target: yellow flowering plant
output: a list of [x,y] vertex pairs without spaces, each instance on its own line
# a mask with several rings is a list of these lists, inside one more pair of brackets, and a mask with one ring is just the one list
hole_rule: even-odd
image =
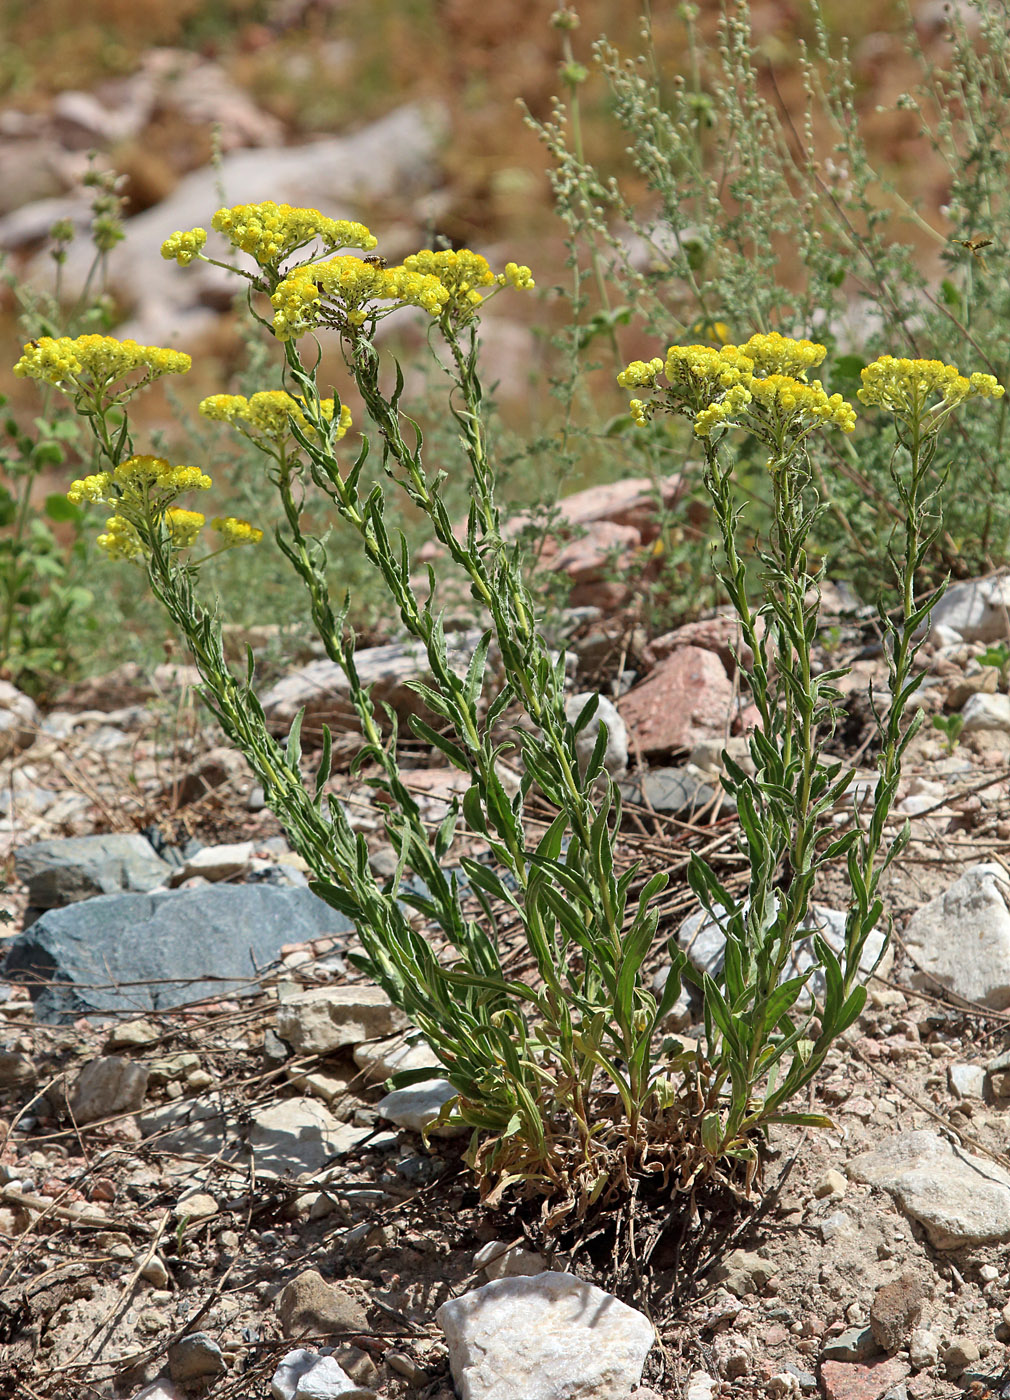
[[[632,416],[641,425],[660,413],[688,417],[705,454],[704,481],[723,540],[722,581],[739,618],[744,645],[739,660],[758,718],[750,739],[751,775],[725,755],[725,787],[735,798],[750,875],[744,897],[733,899],[701,856],[692,855],[690,881],[704,911],[726,934],[723,975],[702,977],[707,1042],[699,1074],[705,1100],[700,1132],[714,1153],[756,1162],[754,1131],[774,1122],[814,1124],[828,1120],[788,1107],[864,1004],[868,939],[884,915],[878,880],[908,840],[908,826],[888,841],[884,830],[897,792],[903,754],[923,715],[903,718],[922,677],[914,665],[919,633],[944,588],[916,596],[916,576],[941,527],[940,484],[928,484],[940,433],[954,411],[971,397],[1000,399],[1005,391],[990,374],[965,375],[938,361],[880,358],[862,370],[859,401],[893,416],[896,440],[889,471],[902,512],[888,549],[888,561],[901,602],[897,615],[883,600],[878,608],[887,643],[890,705],[875,711],[880,742],[877,779],[869,812],[840,833],[832,820],[856,772],[823,754],[823,743],[836,724],[839,671],[816,673],[812,659],[824,567],[808,558],[807,539],[825,509],[809,457],[815,435],[828,430],[854,431],[857,413],[849,403],[806,376],[824,360],[826,347],[774,333],[754,335],[742,346],[673,346],[663,359],[631,362],[617,378],[622,387],[649,393],[632,401]],[[759,551],[760,599],[755,605],[737,542],[743,508],[734,489],[739,433],[762,444],[772,488],[771,530]],[[819,933],[813,939],[816,963],[824,978],[825,994],[814,1002],[808,989],[814,971],[786,976],[796,942],[810,937],[810,901],[819,871],[844,859],[851,889],[843,945],[838,955]]]

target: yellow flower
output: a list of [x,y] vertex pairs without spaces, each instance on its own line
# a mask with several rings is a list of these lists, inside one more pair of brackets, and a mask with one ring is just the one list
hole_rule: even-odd
[[244,519],[233,517],[218,517],[211,520],[212,528],[222,537],[223,547],[228,547],[260,542],[263,537],[263,530],[254,526]]
[[351,255],[344,255],[328,261],[297,269],[279,283],[271,298],[275,311],[273,330],[280,340],[290,339],[318,325],[330,325],[342,329],[359,327],[368,319],[379,319],[406,305],[419,306],[436,317],[450,299],[450,292],[437,277],[402,266],[386,268]]
[[751,376],[747,383],[747,387],[755,403],[764,409],[770,419],[772,428],[783,428],[789,436],[798,439],[820,424],[837,426],[847,433],[853,431],[856,423],[855,410],[838,394],[828,396],[819,380],[807,384],[788,375],[772,374],[765,377]]
[[438,251],[422,250],[405,258],[402,266],[410,273],[431,276],[445,288],[448,294],[445,307],[460,320],[469,320],[483,300],[479,287],[503,285],[491,270],[484,257],[467,249]]
[[[939,420],[967,398],[975,396],[1001,398],[1005,391],[992,375],[975,373],[968,378],[962,376],[956,367],[937,360],[910,359],[882,356],[861,371],[862,386],[856,395],[864,404],[884,408],[907,422],[923,422],[926,414],[930,414],[933,428],[939,426]],[[929,402],[938,396],[939,402]]]
[[32,378],[73,390],[85,391],[92,395],[104,394],[133,371],[143,371],[142,379],[132,385],[124,386],[121,392],[134,392],[164,375],[188,372],[192,363],[189,355],[177,351],[141,345],[130,339],[121,341],[108,336],[86,335],[79,337],[43,337],[27,344],[21,357],[14,367],[15,376]]
[[509,261],[506,265],[504,274],[500,274],[498,280],[503,285],[508,284],[520,290],[532,289],[536,285],[529,267],[525,265],[520,265]]
[[145,498],[160,500],[162,504],[190,490],[197,489],[203,490],[211,488],[212,482],[199,468],[184,465],[172,466],[166,459],[147,455],[135,455],[117,467],[112,474],[112,480],[124,499],[139,502]]
[[207,231],[200,227],[187,231],[179,231],[171,235],[161,246],[161,256],[167,260],[176,260],[180,266],[187,266],[202,251],[207,239]]
[[73,481],[67,493],[67,498],[72,504],[79,505],[85,502],[97,503],[114,499],[112,494],[112,475],[106,471]]
[[777,331],[766,334],[759,333],[752,336],[741,348],[742,353],[753,361],[755,373],[763,376],[771,374],[787,375],[805,381],[807,370],[821,364],[827,352],[825,347],[805,339],[798,340],[782,336]]
[[[291,424],[294,419],[305,430],[310,426],[298,401],[285,391],[268,390],[255,393],[251,396],[218,394],[203,400],[199,406],[200,413],[211,420],[226,422],[254,441],[265,440],[279,447],[291,434]],[[335,435],[337,441],[345,435],[352,422],[349,407],[341,404]],[[319,408],[323,419],[332,420],[335,409],[334,400],[330,398],[319,401]]]
[[644,387],[655,387],[657,375],[663,370],[664,364],[663,360],[657,357],[648,362],[637,360],[630,363],[617,377],[618,384],[623,388]]
[[377,240],[365,226],[357,222],[332,219],[311,208],[300,208],[265,200],[265,202],[219,209],[212,219],[212,227],[225,236],[234,247],[248,254],[261,266],[274,268],[297,251],[318,240],[326,253],[342,247],[356,247],[366,250],[376,247]]
[[181,549],[190,547],[196,539],[205,522],[205,516],[199,512],[178,508],[169,508],[164,515],[164,521],[168,528],[173,545]]
[[106,532],[96,537],[96,544],[113,560],[125,559],[133,560],[143,553],[143,547],[140,537],[134,525],[124,517],[117,514],[109,518],[106,523]]

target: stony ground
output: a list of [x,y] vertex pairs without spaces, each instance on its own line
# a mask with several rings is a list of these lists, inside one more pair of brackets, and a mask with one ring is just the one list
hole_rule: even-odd
[[[161,1010],[124,984],[119,1013],[40,1025],[25,986],[0,982],[0,1392],[11,1397],[265,1397],[278,1367],[293,1345],[332,1353],[365,1392],[449,1400],[454,1393],[438,1306],[486,1282],[489,1254],[511,1247],[509,1270],[565,1269],[608,1286],[608,1259],[531,1239],[521,1215],[482,1210],[455,1138],[423,1139],[385,1097],[382,1080],[403,1052],[397,1022],[358,1008],[355,1034],[321,1039],[308,1011],[322,988],[342,987],[353,1004],[369,998],[346,959],[356,937],[346,929],[285,946],[242,995],[190,1004],[184,988]],[[658,1327],[642,1383],[662,1398],[817,1393],[831,1400],[947,1396],[998,1384],[1010,1335],[1010,1160],[1008,1156],[1010,928],[1002,882],[1010,840],[1010,704],[977,654],[1007,619],[1000,584],[958,585],[925,656],[924,709],[965,713],[965,732],[953,752],[927,724],[910,749],[900,801],[914,838],[884,890],[897,923],[892,959],[872,982],[866,1011],[832,1055],[809,1100],[832,1116],[832,1129],[775,1132],[752,1209],[714,1215],[684,1265],[658,1248],[635,1299]],[[220,883],[298,888],[305,878],[241,760],[221,749],[177,667],[147,677],[130,668],[75,687],[42,716],[6,709],[10,741],[2,841],[19,855],[10,892],[13,939],[48,876],[25,852],[42,841],[144,831],[168,862],[166,882],[198,899]],[[665,639],[628,639],[626,627],[584,609],[572,615],[575,689],[618,682],[632,756],[625,789],[632,798],[617,855],[676,872],[663,929],[675,931],[692,902],[681,872],[688,847],[704,847],[738,880],[734,817],[713,803],[711,704],[683,699],[701,650],[725,681],[725,623],[713,618]],[[855,667],[844,737],[849,754],[871,752],[864,687],[883,675],[863,617],[840,613],[841,649]],[[344,769],[335,783],[371,844],[377,870],[388,860],[370,788]],[[404,755],[434,821],[450,787],[429,753]],[[982,862],[987,867],[960,901],[944,892]],[[841,877],[817,892],[825,907],[843,900]],[[680,713],[680,740],[655,730]],[[684,1009],[678,1027],[689,1035],[698,1013]],[[662,683],[667,704],[642,703]],[[657,1218],[642,1214],[642,1240]]]

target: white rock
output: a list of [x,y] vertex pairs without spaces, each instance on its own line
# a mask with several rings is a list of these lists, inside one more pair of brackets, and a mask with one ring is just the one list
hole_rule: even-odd
[[475,1253],[473,1261],[474,1269],[483,1269],[486,1277],[492,1280],[508,1277],[523,1276],[535,1276],[545,1271],[548,1265],[540,1253],[525,1250],[516,1245],[509,1247],[502,1241],[491,1241]]
[[699,1370],[692,1373],[689,1379],[687,1390],[687,1400],[713,1400],[719,1382],[706,1372]]
[[39,712],[33,700],[21,692],[10,681],[0,680],[0,758],[4,758],[30,745],[38,732]]
[[252,841],[207,846],[203,847],[187,860],[179,875],[175,877],[173,884],[193,876],[199,876],[211,882],[215,882],[239,878],[248,872],[254,847]]
[[285,1355],[279,1364],[271,1380],[271,1400],[374,1400],[374,1392],[360,1386],[348,1376],[331,1356],[322,1356],[306,1348],[299,1348]]
[[452,1375],[462,1400],[627,1400],[628,1394],[640,1380],[646,1357],[655,1339],[653,1326],[643,1314],[571,1274],[550,1272],[534,1277],[504,1278],[448,1301],[437,1310],[436,1320],[447,1338]]
[[[594,717],[576,738],[576,750],[580,771],[584,773],[593,752],[601,724],[606,726],[608,732],[604,763],[605,770],[613,777],[621,776],[626,771],[628,764],[628,736],[626,724],[614,705],[608,698],[598,694],[598,706]],[[593,695],[599,693],[586,691],[575,695],[566,700],[566,717],[572,724]]]
[[297,1055],[326,1054],[343,1047],[383,1037],[407,1027],[406,1015],[392,1005],[382,988],[362,982],[349,986],[332,986],[308,989],[285,998],[278,1007],[277,1032]]
[[379,1041],[363,1042],[355,1046],[352,1052],[354,1062],[362,1072],[360,1079],[366,1084],[381,1083],[397,1072],[438,1066],[440,1062],[427,1042],[416,1037],[398,1036]]
[[968,733],[986,730],[997,730],[1010,733],[1010,696],[1000,693],[976,693],[967,700],[961,712],[963,720],[963,733]]
[[1010,891],[1010,878],[1000,865],[988,864],[970,867],[945,893],[926,903],[910,917],[902,938],[915,965],[906,974],[911,987],[935,991],[938,985],[967,1000],[976,1001],[991,1009],[1002,1010],[1010,1006],[1010,913],[1004,891]]
[[858,1156],[846,1164],[849,1178],[890,1191],[905,1213],[922,1223],[935,1249],[953,1249],[965,1245],[1010,1240],[1010,1175],[994,1162],[970,1154],[931,1131],[921,1130],[896,1134],[872,1151]]
[[158,1378],[135,1394],[131,1400],[188,1400],[184,1392],[177,1385],[167,1378]]
[[939,1338],[926,1328],[918,1328],[913,1331],[909,1343],[909,1359],[913,1368],[918,1369],[925,1369],[937,1364],[939,1353]]
[[[698,910],[683,921],[677,933],[677,940],[696,969],[717,978],[722,970],[724,959],[725,935],[721,927],[702,910]],[[807,926],[821,934],[827,944],[839,955],[844,948],[845,913],[819,905],[811,905]],[[783,980],[807,971],[814,962],[812,936],[795,941],[783,974]],[[867,939],[860,962],[861,970],[866,977],[873,971],[884,942],[884,934],[874,928]],[[822,996],[825,988],[824,974],[817,968],[809,984],[816,998]],[[893,963],[893,951],[888,947],[875,970],[885,977]]]
[[103,1056],[86,1064],[75,1079],[70,1107],[77,1124],[87,1124],[120,1112],[133,1112],[142,1106],[147,1089],[148,1073],[147,1067],[122,1056]]
[[393,1091],[382,1098],[375,1107],[379,1115],[403,1128],[421,1132],[436,1120],[444,1104],[455,1097],[456,1092],[446,1079],[437,1079],[420,1084]]
[[957,582],[951,585],[932,611],[930,619],[930,639],[936,641],[939,628],[945,629],[941,635],[946,637],[949,629],[958,639],[970,642],[994,642],[1008,637],[1007,611],[1010,606],[1010,576],[992,576],[987,578]]
[[984,1099],[986,1072],[983,1066],[966,1064],[951,1064],[948,1068],[948,1082],[951,1090],[957,1098]]
[[836,1169],[830,1169],[819,1178],[814,1187],[813,1194],[816,1200],[829,1198],[840,1199],[846,1194],[848,1183],[846,1177]]
[[347,1153],[368,1136],[370,1129],[340,1122],[320,1101],[308,1098],[297,1098],[276,1103],[254,1114],[248,1140],[254,1152],[257,1171],[260,1175],[279,1176],[320,1170],[333,1158]]

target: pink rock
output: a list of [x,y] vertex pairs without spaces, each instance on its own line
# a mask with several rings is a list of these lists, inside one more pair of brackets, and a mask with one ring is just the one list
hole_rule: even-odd
[[741,655],[745,665],[749,665],[752,659],[750,648],[744,646],[738,621],[734,615],[725,615],[698,620],[681,626],[650,641],[645,653],[645,660],[654,664],[666,658],[676,650],[686,646],[694,646],[713,651],[720,656],[728,673],[734,675],[736,668],[735,651]]
[[[648,543],[659,534],[660,501],[663,509],[672,509],[680,503],[687,487],[685,479],[677,473],[655,483],[649,478],[628,478],[611,483],[591,487],[561,499],[557,503],[561,522],[569,526],[584,526],[603,521],[635,528]],[[504,538],[514,538],[529,521],[528,515],[521,512],[507,521],[503,528]]]
[[909,1373],[908,1365],[896,1357],[859,1363],[826,1361],[821,1364],[821,1382],[825,1400],[878,1400],[884,1393],[904,1379]]
[[553,570],[566,573],[573,583],[595,582],[608,574],[627,566],[631,561],[632,552],[641,547],[642,535],[633,527],[601,520],[589,526],[585,535],[566,544],[553,560],[551,566]]
[[722,738],[736,709],[733,686],[721,661],[713,652],[692,646],[686,646],[675,651],[621,700],[619,708],[631,734],[630,747],[633,754],[637,747],[645,757],[689,747],[704,739]]

